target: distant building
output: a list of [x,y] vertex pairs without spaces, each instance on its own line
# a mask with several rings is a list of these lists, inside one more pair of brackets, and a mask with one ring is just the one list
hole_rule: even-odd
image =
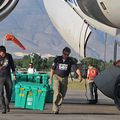
[[47,58],[47,59],[51,57],[55,57],[55,55],[47,54],[43,54],[45,55],[41,55],[42,60],[43,59]]

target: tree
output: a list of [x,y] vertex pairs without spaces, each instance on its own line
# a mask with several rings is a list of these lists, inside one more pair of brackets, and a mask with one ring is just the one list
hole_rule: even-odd
[[42,60],[41,56],[35,53],[34,54],[33,62],[35,69],[36,67],[36,70],[40,71],[41,70]]
[[[42,59],[41,56],[35,53],[34,52],[34,56],[32,60],[33,62],[33,64],[37,71],[50,70],[52,64],[54,59],[53,57],[46,59],[48,58]],[[29,65],[31,61],[30,55],[25,55],[24,57],[20,59],[16,59],[14,60],[15,62],[16,67],[19,71],[20,70],[24,68],[24,70],[27,70]]]
[[105,68],[105,64],[107,63],[102,60],[99,60],[95,58],[89,57],[87,57],[81,60],[81,66],[85,66],[85,68],[89,67],[87,66],[91,64],[92,65],[101,71],[103,71]]

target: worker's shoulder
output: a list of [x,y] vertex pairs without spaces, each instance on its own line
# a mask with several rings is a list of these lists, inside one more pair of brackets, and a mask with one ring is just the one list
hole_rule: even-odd
[[12,57],[13,56],[9,53],[6,53],[7,58],[8,57]]
[[59,61],[59,60],[63,59],[62,56],[56,56],[55,61]]

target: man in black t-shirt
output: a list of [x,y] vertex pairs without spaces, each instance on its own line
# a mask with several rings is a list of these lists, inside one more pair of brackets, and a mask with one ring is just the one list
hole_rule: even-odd
[[[5,113],[10,111],[9,104],[11,99],[12,89],[12,85],[11,74],[11,70],[12,70],[14,77],[15,80],[15,69],[13,59],[11,55],[12,54],[6,53],[6,48],[4,46],[0,46],[0,104],[2,108],[2,113],[5,114]],[[7,104],[4,97],[4,88],[5,87],[6,92]]]
[[68,77],[71,70],[71,66],[78,75],[78,79],[81,81],[82,80],[80,71],[77,66],[75,61],[70,57],[69,56],[71,52],[71,49],[67,47],[66,46],[63,50],[63,55],[59,56],[57,56],[54,60],[54,64],[53,62],[52,68],[50,74],[50,85],[52,82],[52,78],[54,81],[53,88],[54,92],[53,99],[53,112],[56,114],[60,113],[59,112],[59,110],[65,96],[67,89],[68,81]]

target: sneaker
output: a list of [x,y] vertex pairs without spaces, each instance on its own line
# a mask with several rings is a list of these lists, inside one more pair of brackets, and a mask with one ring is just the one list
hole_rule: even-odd
[[59,114],[59,111],[55,111],[54,114]]

